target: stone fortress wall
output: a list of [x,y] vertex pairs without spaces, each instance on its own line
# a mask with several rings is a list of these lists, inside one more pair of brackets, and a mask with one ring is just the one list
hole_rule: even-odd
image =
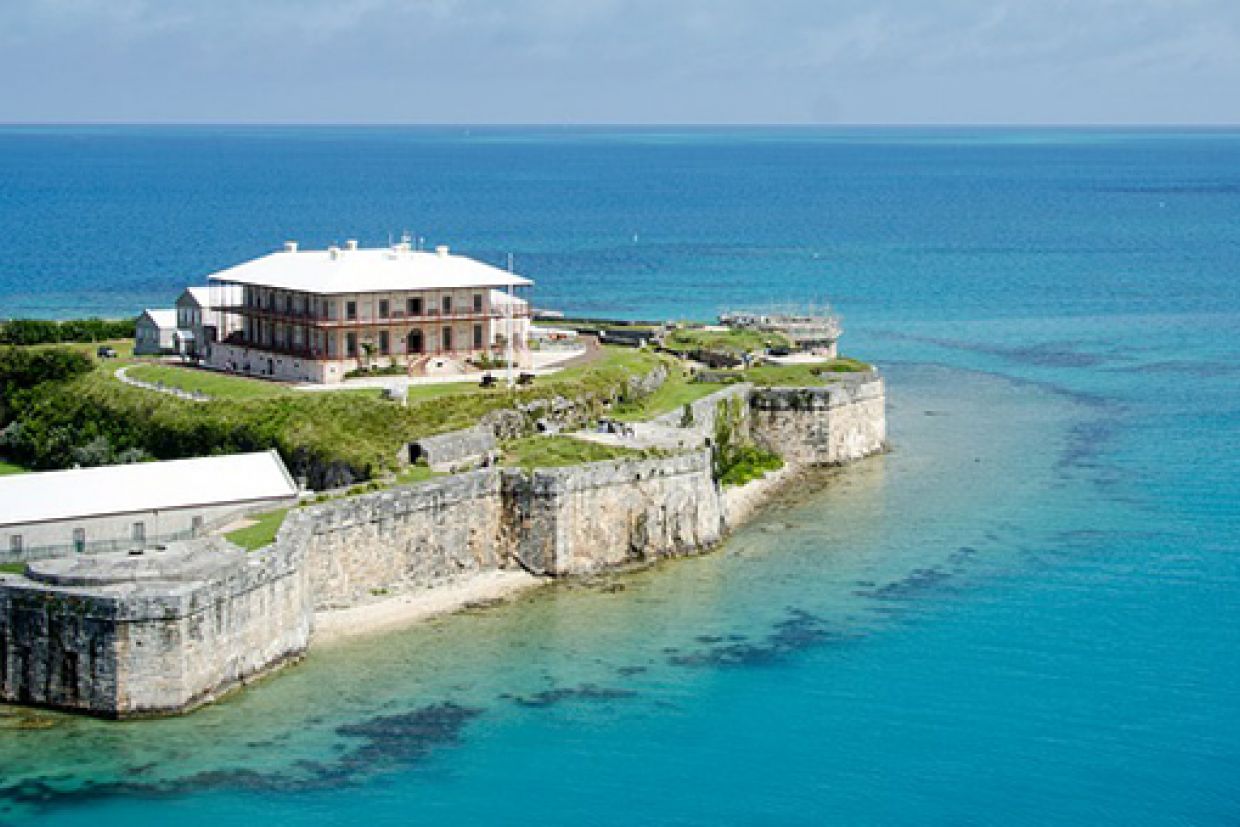
[[26,577],[6,577],[0,588],[0,699],[115,717],[135,717],[181,712],[213,700],[216,696],[302,655],[309,641],[312,617],[308,582],[297,537],[251,556],[218,540],[172,544],[166,550],[54,559],[30,563]]
[[[0,700],[122,717],[183,711],[300,656],[310,643],[314,610],[351,606],[390,592],[425,589],[480,572],[519,567],[545,576],[579,575],[656,558],[700,553],[718,543],[732,524],[724,495],[712,477],[710,450],[706,449],[664,458],[605,462],[528,471],[490,467],[417,484],[314,505],[290,511],[273,545],[248,555],[217,538],[170,545],[166,551],[88,556],[32,563],[25,576],[0,574]],[[721,404],[730,400],[740,428],[792,464],[841,464],[885,449],[886,439],[883,380],[870,374],[820,388],[757,389],[735,385],[696,402],[692,427],[709,436]],[[677,428],[684,411],[665,416]]]

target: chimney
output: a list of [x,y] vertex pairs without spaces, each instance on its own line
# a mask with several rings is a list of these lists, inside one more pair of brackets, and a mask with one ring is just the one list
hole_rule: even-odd
[[292,253],[297,251],[298,247],[298,242],[293,240],[289,240],[284,243],[284,251]]
[[333,245],[328,247],[327,251],[329,255],[330,259],[334,260],[340,258],[341,248],[335,245]]
[[355,239],[348,239],[346,242],[345,249],[349,251],[356,251],[358,248],[358,241]]
[[446,258],[449,254],[449,247],[446,245],[438,245],[435,249],[437,255],[442,258]]

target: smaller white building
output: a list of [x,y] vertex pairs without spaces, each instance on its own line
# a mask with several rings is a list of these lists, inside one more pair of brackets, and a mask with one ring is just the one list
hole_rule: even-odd
[[139,355],[157,355],[176,353],[177,309],[146,309],[137,319],[136,325],[134,354]]
[[239,287],[225,286],[192,286],[185,289],[176,301],[176,330],[174,336],[175,351],[184,358],[199,360],[209,357],[212,344],[223,340],[239,326],[227,324],[228,320],[216,307],[225,307],[240,303],[243,294]]
[[135,549],[202,535],[250,514],[296,504],[300,491],[275,451],[0,476],[0,562],[12,562],[93,552]]

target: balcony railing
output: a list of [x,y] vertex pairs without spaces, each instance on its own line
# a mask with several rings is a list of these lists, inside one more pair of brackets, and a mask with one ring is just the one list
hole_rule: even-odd
[[[214,309],[218,312],[260,319],[327,329],[374,326],[400,326],[408,324],[430,324],[446,322],[503,321],[509,317],[508,313],[494,309],[486,310],[442,313],[435,309],[425,309],[421,315],[411,315],[401,311],[393,312],[386,316],[357,316],[350,318],[332,318],[308,312],[287,311],[243,305],[231,305]],[[513,311],[510,318],[517,319],[529,318],[530,314],[527,308]]]

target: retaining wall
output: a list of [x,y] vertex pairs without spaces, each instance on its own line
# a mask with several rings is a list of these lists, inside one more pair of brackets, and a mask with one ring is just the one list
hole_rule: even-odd
[[797,388],[762,388],[753,390],[750,396],[749,415],[752,437],[757,444],[782,456],[786,462],[807,465],[838,465],[885,450],[887,442],[885,411],[885,390],[883,380],[875,374],[867,373],[821,387]]

